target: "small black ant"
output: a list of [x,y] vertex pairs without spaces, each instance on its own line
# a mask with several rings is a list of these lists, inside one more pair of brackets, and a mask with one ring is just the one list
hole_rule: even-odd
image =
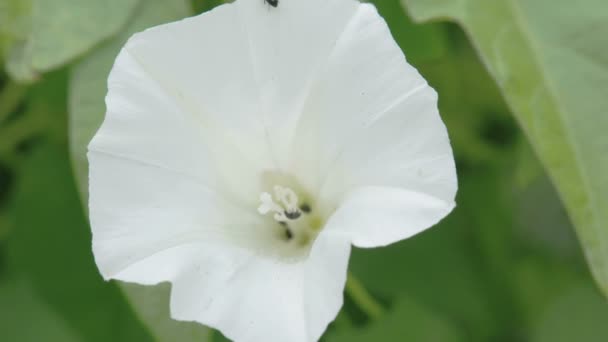
[[278,7],[279,0],[264,0],[264,2],[269,4],[271,6],[276,8],[277,7]]

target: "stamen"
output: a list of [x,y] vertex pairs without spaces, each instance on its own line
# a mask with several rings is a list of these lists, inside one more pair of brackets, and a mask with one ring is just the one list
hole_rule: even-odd
[[311,212],[311,208],[310,205],[306,204],[307,203],[303,203],[300,207],[301,208],[299,208],[302,212],[307,214]]
[[278,200],[275,202],[272,196],[268,192],[263,192],[260,196],[261,205],[258,208],[258,212],[263,215],[264,215],[270,212],[274,212],[274,219],[280,222],[290,220],[296,220],[301,216],[301,212],[298,206],[298,197],[292,189],[276,185],[274,189],[275,194],[274,198]]
[[278,223],[283,227],[284,227],[285,236],[287,240],[291,240],[292,239],[294,235],[291,229],[285,221],[279,221]]
[[285,235],[287,239],[287,240],[291,240],[293,237],[293,233],[289,227],[285,227]]
[[263,215],[264,215],[271,211],[278,212],[282,212],[283,208],[274,202],[271,195],[267,192],[263,192],[260,196],[261,205],[258,208],[258,212]]
[[281,201],[287,212],[293,213],[298,211],[297,202],[298,204],[298,198],[296,194],[289,188],[284,187],[276,185],[274,188],[276,198]]
[[285,211],[285,215],[288,219],[293,220],[298,219],[301,215],[302,214],[298,211],[293,212],[287,211]]

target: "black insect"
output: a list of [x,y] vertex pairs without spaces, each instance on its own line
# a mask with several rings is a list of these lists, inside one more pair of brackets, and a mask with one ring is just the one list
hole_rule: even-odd
[[271,6],[276,8],[277,6],[278,8],[279,0],[264,0],[264,2],[269,4]]

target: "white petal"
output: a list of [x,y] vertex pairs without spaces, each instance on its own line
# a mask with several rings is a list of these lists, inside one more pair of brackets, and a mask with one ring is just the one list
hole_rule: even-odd
[[[262,167],[257,160],[248,159],[219,135],[219,130],[202,125],[200,113],[194,111],[167,85],[153,78],[147,69],[129,51],[129,43],[117,58],[109,80],[109,92],[106,98],[107,111],[104,123],[89,146],[90,175],[89,180],[90,193],[89,204],[95,259],[104,278],[112,278],[132,266],[167,250],[172,250],[182,245],[202,240],[220,243],[227,240],[257,248],[256,244],[269,231],[255,232],[260,224],[260,216],[255,210],[258,195],[257,170]],[[153,283],[165,280],[169,277],[159,270],[130,279],[142,283]],[[180,260],[176,259],[172,267],[178,269]],[[176,272],[168,266],[166,272]]]
[[302,108],[312,88],[319,76],[344,29],[352,19],[355,12],[360,5],[358,1],[346,0],[281,0],[277,8],[270,7],[261,0],[241,0],[235,2],[243,30],[247,35],[252,63],[256,80],[260,90],[260,102],[266,121],[269,138],[272,142],[277,161],[282,168],[292,155],[289,142],[300,117],[303,115]]
[[106,101],[108,108],[105,122],[90,148],[185,172],[204,179],[205,183],[220,187],[222,191],[249,203],[256,203],[259,193],[259,172],[275,167],[259,105],[259,90],[254,78],[246,33],[238,23],[235,6],[221,6],[210,13],[169,24],[155,27],[133,36],[123,48],[116,61],[108,82],[109,92]]
[[[259,171],[272,166],[261,122],[250,109],[257,106],[257,88],[251,77],[251,63],[247,52],[246,35],[234,23],[235,11],[228,5],[215,11],[204,20],[199,17],[150,29],[131,38],[117,58],[108,81],[107,111],[104,123],[89,146],[90,178],[90,211],[95,258],[104,277],[111,278],[119,274],[135,282],[150,283],[166,280],[169,275],[159,271],[135,276],[127,271],[132,265],[160,259],[154,256],[168,250],[179,250],[180,245],[204,240],[221,241],[232,239],[246,245],[264,238],[267,231],[262,231],[257,239],[250,235],[259,226],[260,216],[255,210],[259,194]],[[227,38],[216,40],[218,26]],[[178,257],[168,269],[181,267]]]
[[[452,209],[457,186],[455,167],[447,132],[437,110],[437,96],[415,69],[408,64],[400,49],[392,38],[384,20],[380,17],[373,6],[364,4],[360,6],[340,37],[307,100],[293,146],[292,170],[306,170],[304,183],[318,193],[322,207],[330,207],[336,203],[343,203],[331,222],[346,222],[353,227],[342,230],[353,234],[352,238],[354,245],[368,247],[383,245],[408,237],[434,224]],[[386,201],[373,202],[363,196],[377,199],[385,196]],[[345,221],[349,217],[359,218],[351,221]]]
[[[227,142],[234,145],[245,156],[252,160],[264,160],[268,162],[268,146],[265,136],[264,126],[260,116],[258,88],[253,72],[246,33],[238,23],[238,18],[235,6],[218,6],[214,11],[176,22],[151,28],[132,37],[124,48],[142,67],[149,78],[161,84],[169,96],[176,100],[191,115],[196,117],[205,134],[221,132],[222,143]],[[215,148],[226,148],[218,144],[217,139],[205,141]]]
[[[294,143],[292,170],[306,170],[304,183],[318,193],[322,206],[329,207],[345,200],[346,195],[362,187],[393,187],[431,196],[451,208],[457,188],[455,166],[447,132],[438,112],[436,94],[414,68],[407,63],[402,52],[391,36],[386,24],[372,5],[362,4],[340,37],[307,100]],[[403,234],[395,234],[387,228],[381,244],[396,242],[390,237],[412,235],[407,222],[403,221]],[[371,241],[366,243],[358,236],[358,245],[372,246],[378,244]],[[377,229],[370,234],[383,234],[385,230]],[[369,207],[367,211],[376,210],[380,205]],[[437,222],[440,216],[428,221]],[[413,229],[418,231],[429,226]]]
[[272,342],[302,342],[317,341],[329,323],[334,319],[342,304],[350,246],[347,240],[328,235],[322,234],[315,243],[307,260],[299,263],[287,263],[260,257],[242,251],[221,249],[213,250],[205,249],[196,258],[196,267],[185,271],[173,281],[171,305],[172,316],[181,320],[194,320],[219,329],[230,339],[241,342],[267,341]]
[[[264,223],[254,207],[245,209],[237,204],[228,201],[193,178],[161,168],[104,153],[92,151],[89,155],[90,165],[90,217],[93,236],[93,249],[98,267],[105,278],[119,278],[119,274],[125,275],[130,267],[169,250],[176,250],[182,245],[206,243],[247,246],[261,249],[265,238],[271,241],[271,232],[260,228]],[[140,278],[130,275],[128,280],[146,284],[169,280],[172,274],[190,263],[187,257],[162,262],[167,266],[149,270],[150,274],[141,274]]]
[[191,114],[197,116],[205,134],[223,133],[222,144],[229,144],[245,158],[266,166],[282,166],[290,155],[288,143],[301,112],[303,103],[320,68],[324,65],[340,34],[358,6],[358,2],[350,0],[283,0],[277,8],[272,8],[260,0],[240,0],[232,4],[220,6],[209,12],[177,22],[152,28],[132,37],[124,48],[151,78],[163,85],[166,92]]
[[354,245],[360,247],[372,247],[383,246],[409,237],[435,224],[453,209],[454,204],[423,193],[396,188],[380,187],[362,187],[347,196],[346,200],[327,222],[325,229],[329,232],[341,235],[351,240]]

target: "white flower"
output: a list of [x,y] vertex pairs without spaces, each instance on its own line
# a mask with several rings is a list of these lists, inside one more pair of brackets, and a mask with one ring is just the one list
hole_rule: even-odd
[[216,328],[235,341],[317,341],[341,307],[351,244],[360,247],[382,246],[404,239],[432,226],[452,210],[457,186],[454,163],[446,129],[437,112],[437,95],[406,60],[374,6],[351,0],[280,0],[276,9],[261,0],[240,0],[195,17],[155,27],[133,36],[121,51],[109,76],[106,119],[89,146],[90,176],[90,212],[95,260],[104,278],[144,284],[172,282],[171,313],[174,319],[199,322]]

